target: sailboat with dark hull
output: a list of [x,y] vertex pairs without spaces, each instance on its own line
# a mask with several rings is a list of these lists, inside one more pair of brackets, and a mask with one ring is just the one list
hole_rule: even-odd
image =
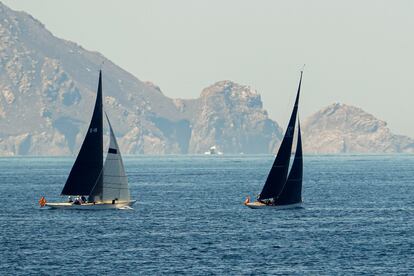
[[[300,94],[303,72],[301,72],[299,84],[295,102],[293,110],[284,136],[272,167],[263,188],[256,201],[252,202],[248,199],[245,201],[245,205],[251,208],[275,207],[281,209],[296,207],[300,206],[302,202],[302,182],[303,170],[302,147],[302,143],[300,125],[297,113],[298,113],[299,98]],[[292,147],[295,131],[296,121],[298,121],[296,150],[293,162],[289,173],[290,158],[292,153]]]
[[106,116],[108,122],[110,133],[110,139],[109,146],[105,163],[103,161],[103,115],[102,90],[102,72],[100,72],[99,77],[97,96],[91,121],[85,138],[75,162],[68,177],[65,185],[61,193],[62,196],[76,197],[75,200],[71,200],[63,203],[45,203],[44,205],[53,208],[90,209],[117,209],[132,205],[135,201],[131,200],[128,186],[128,182],[119,148],[111,125],[108,117]]

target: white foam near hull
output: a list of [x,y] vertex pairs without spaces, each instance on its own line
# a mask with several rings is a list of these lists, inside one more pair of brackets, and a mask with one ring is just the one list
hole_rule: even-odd
[[303,202],[293,204],[285,205],[267,205],[263,203],[256,201],[254,202],[246,203],[245,205],[250,208],[255,209],[270,208],[282,210],[283,209],[290,209],[303,207]]
[[61,209],[82,210],[99,210],[118,209],[122,209],[126,207],[132,206],[136,201],[137,200],[130,200],[132,201],[121,202],[117,202],[113,204],[111,202],[89,203],[85,203],[80,205],[66,202],[64,203],[46,203],[46,205],[44,205],[53,209]]

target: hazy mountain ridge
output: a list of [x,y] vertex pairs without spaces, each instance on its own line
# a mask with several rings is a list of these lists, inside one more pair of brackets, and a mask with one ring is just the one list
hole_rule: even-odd
[[[229,153],[244,152],[265,153],[273,150],[281,135],[279,125],[269,119],[262,107],[260,96],[245,92],[250,89],[230,82],[232,86],[225,89],[232,97],[224,97],[225,101],[219,103],[213,99],[221,97],[220,88],[214,93],[191,100],[171,99],[163,95],[159,87],[149,82],[142,82],[98,53],[85,50],[75,43],[54,37],[41,23],[26,13],[13,11],[0,2],[0,155],[56,155],[77,154],[91,115],[96,94],[98,71],[103,67],[103,84],[105,100],[105,108],[109,115],[118,137],[122,152],[126,154],[147,153],[154,154],[177,153],[201,153],[211,146],[216,144],[219,149]],[[245,129],[252,127],[251,131],[241,131],[240,127]],[[207,114],[215,114],[210,119]],[[208,124],[207,128],[203,126],[204,122]],[[255,138],[252,144],[247,142]],[[257,104],[249,106],[252,101]],[[237,123],[238,118],[244,122]]]
[[[165,96],[157,85],[150,82],[143,82],[114,64],[98,53],[85,50],[75,43],[54,37],[40,22],[24,12],[15,12],[0,3],[0,155],[63,155],[76,154],[83,139],[92,111],[95,99],[99,69],[103,67],[103,82],[106,110],[111,118],[123,154],[204,153],[212,144],[225,153],[275,153],[283,133],[278,124],[270,119],[263,108],[260,96],[254,89],[229,81],[220,81],[204,89],[198,99],[171,99]],[[374,153],[414,152],[414,140],[408,137],[393,134],[384,122],[358,108],[342,104],[334,104],[315,113],[303,122],[303,139],[305,153],[346,153],[351,152]]]
[[409,153],[414,152],[414,140],[405,136],[393,134],[387,126],[387,123],[356,107],[343,104],[335,103],[315,113],[307,118],[303,124],[303,141],[304,151],[308,153],[395,153],[402,152]]

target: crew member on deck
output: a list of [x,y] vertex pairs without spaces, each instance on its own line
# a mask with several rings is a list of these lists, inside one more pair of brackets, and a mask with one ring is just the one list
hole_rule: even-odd
[[79,197],[76,197],[74,201],[74,204],[77,205],[81,205],[81,203]]

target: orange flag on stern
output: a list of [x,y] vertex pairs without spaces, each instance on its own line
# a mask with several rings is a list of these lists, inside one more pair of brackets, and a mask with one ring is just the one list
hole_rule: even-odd
[[45,206],[47,202],[44,196],[43,195],[39,201],[39,205],[42,207],[44,207]]

